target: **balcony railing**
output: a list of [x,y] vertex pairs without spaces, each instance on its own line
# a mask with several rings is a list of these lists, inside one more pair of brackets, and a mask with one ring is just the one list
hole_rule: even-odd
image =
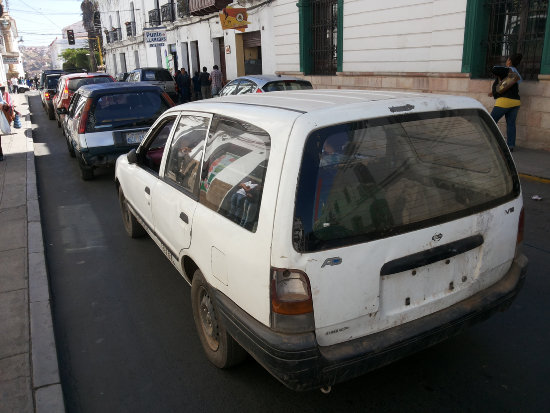
[[108,43],[110,43],[123,40],[122,39],[122,32],[121,28],[113,28],[109,33],[107,37],[108,37]]
[[136,36],[136,24],[133,20],[132,22],[127,22],[125,23],[126,27],[126,31],[127,37],[132,37]]
[[170,2],[161,6],[161,21],[164,22],[173,22],[175,19],[174,7],[174,3]]
[[177,17],[180,18],[188,17],[189,15],[189,0],[177,0]]
[[148,12],[149,20],[149,24],[151,27],[155,27],[160,25],[160,10],[158,9],[153,9]]

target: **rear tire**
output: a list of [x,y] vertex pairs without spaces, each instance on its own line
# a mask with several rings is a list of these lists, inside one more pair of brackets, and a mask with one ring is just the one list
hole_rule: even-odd
[[78,161],[80,172],[81,178],[86,181],[91,180],[94,178],[94,174],[93,167],[84,164],[84,163],[80,158]]
[[68,151],[70,155],[70,156],[74,158],[76,156],[75,153],[74,147],[73,147],[71,142],[70,142],[68,138],[66,138],[66,142]]
[[126,231],[128,235],[132,238],[138,238],[143,236],[147,233],[130,210],[128,204],[121,188],[119,188],[119,200],[122,216],[123,224]]
[[46,108],[48,115],[49,120],[53,120],[55,119],[55,115],[52,109],[50,109],[46,104]]
[[240,363],[246,358],[246,351],[228,334],[220,320],[213,301],[210,295],[210,289],[200,270],[197,269],[194,274],[192,283],[191,294],[193,316],[198,334],[204,351],[209,361],[217,367],[222,369],[231,367]]

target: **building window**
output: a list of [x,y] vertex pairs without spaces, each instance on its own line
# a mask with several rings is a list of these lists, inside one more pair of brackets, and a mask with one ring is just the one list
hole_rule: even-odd
[[536,80],[539,74],[550,74],[550,22],[548,16],[550,9],[547,0],[468,0],[466,14],[466,24],[465,28],[462,72],[471,74],[472,78],[491,78],[490,69],[495,65],[504,65],[508,56],[515,53],[521,53],[523,57],[519,70],[525,79]]
[[546,22],[548,10],[548,1],[528,0],[519,1],[507,0],[488,0],[487,5],[490,11],[486,65],[488,70],[495,65],[504,65],[508,56],[515,53],[522,53],[521,73],[525,79],[536,79],[540,72]]
[[337,0],[314,0],[311,2],[312,8],[312,29],[313,43],[311,52],[313,60],[312,74],[321,75],[335,75],[337,68]]
[[343,0],[302,0],[297,4],[299,8],[300,30],[300,69],[304,74],[323,75],[335,75],[337,71],[342,71],[343,29]]

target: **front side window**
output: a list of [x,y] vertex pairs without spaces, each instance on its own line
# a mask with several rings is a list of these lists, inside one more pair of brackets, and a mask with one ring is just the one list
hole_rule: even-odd
[[323,128],[310,135],[305,146],[297,192],[294,222],[294,246],[299,251],[314,251],[348,245],[391,236],[463,217],[499,204],[519,194],[519,183],[513,178],[499,139],[487,115],[474,109],[461,111],[439,112],[367,120]]
[[176,116],[168,116],[158,124],[144,143],[138,150],[139,163],[157,175],[159,172],[161,163],[166,143],[176,120]]
[[213,119],[206,147],[200,182],[200,203],[217,212],[252,232],[256,231],[265,177],[269,158],[271,141],[267,132],[253,125],[237,120],[217,116]]
[[200,166],[203,149],[209,122],[209,118],[201,116],[187,115],[183,115],[180,119],[174,134],[168,155],[166,165],[165,178],[191,194],[198,197],[198,187],[200,171]]

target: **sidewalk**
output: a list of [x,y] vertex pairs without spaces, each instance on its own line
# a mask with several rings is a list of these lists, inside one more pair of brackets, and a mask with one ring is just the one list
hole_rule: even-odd
[[12,129],[13,134],[1,136],[4,159],[0,164],[0,413],[23,412],[53,413],[65,411],[60,381],[51,314],[48,282],[46,270],[39,208],[36,185],[36,177],[31,126],[28,103],[25,95],[15,94],[14,98],[17,109],[22,115],[22,129]]
[[[36,178],[31,125],[27,100],[24,95],[13,95],[17,108],[23,116],[23,129],[13,129],[14,134],[2,136],[2,145],[5,157],[0,164],[0,413],[56,413],[65,411],[59,375],[50,305],[50,297],[46,270],[39,208],[36,185]],[[513,155],[518,170],[523,179],[532,179],[550,184],[550,152],[517,148]]]

